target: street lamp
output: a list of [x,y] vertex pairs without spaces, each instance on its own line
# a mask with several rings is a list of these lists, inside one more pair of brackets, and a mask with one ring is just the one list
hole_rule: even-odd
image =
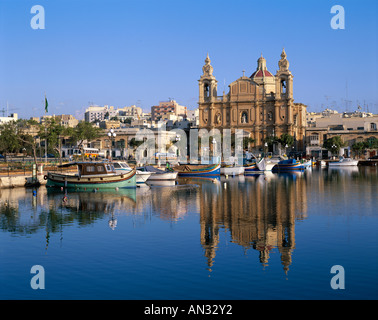
[[110,148],[110,159],[112,159],[112,146],[114,139],[115,141],[116,133],[114,131],[113,127],[108,133],[108,137],[109,137],[111,141]]
[[267,151],[266,151],[268,147],[268,143],[266,142],[265,141],[264,148],[264,157],[266,157],[266,155]]
[[[176,142],[179,142],[181,139],[179,135],[176,135],[176,139],[175,137]],[[177,154],[177,157],[179,157],[179,149],[177,146],[177,152],[176,150]]]
[[332,153],[334,157],[335,151],[335,150],[337,147],[334,143],[331,148],[332,148]]

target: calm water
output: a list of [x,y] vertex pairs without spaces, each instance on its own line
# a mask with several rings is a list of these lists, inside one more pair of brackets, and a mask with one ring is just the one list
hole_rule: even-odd
[[[377,208],[378,178],[377,168],[362,167],[353,169],[315,169],[299,174],[273,174],[257,177],[222,178],[215,182],[204,179],[187,179],[179,181],[180,186],[155,186],[125,192],[69,193],[67,203],[62,202],[63,193],[51,193],[41,186],[33,196],[33,189],[0,190],[0,299],[378,299],[378,212]],[[42,265],[45,270],[45,290],[33,290],[29,284],[33,276],[30,272],[32,265]],[[332,265],[342,265],[345,271],[345,290],[333,290],[329,284],[333,276],[330,272]]]

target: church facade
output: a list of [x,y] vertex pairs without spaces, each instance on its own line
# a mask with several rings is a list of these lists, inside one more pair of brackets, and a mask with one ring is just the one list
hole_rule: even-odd
[[199,81],[199,128],[208,130],[215,129],[229,129],[233,132],[237,129],[242,129],[249,133],[249,137],[255,140],[253,147],[260,150],[264,147],[265,141],[268,137],[275,136],[279,137],[284,133],[294,136],[294,148],[298,151],[304,150],[306,118],[306,105],[299,103],[294,103],[293,94],[293,76],[289,69],[289,63],[284,49],[278,63],[279,69],[274,75],[266,69],[266,60],[262,56],[258,59],[256,71],[249,77],[244,75],[230,84],[228,93],[223,92],[222,96],[217,96],[217,81],[214,75],[209,55],[205,58],[205,64],[202,69],[203,73]]

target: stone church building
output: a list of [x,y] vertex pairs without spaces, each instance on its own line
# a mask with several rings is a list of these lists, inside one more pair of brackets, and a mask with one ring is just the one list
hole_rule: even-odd
[[299,103],[294,103],[293,94],[293,76],[289,69],[289,63],[284,49],[278,63],[279,69],[275,75],[267,70],[265,58],[261,56],[257,61],[257,70],[249,77],[244,75],[229,85],[229,93],[217,96],[217,81],[213,73],[213,68],[208,54],[205,60],[205,64],[202,69],[203,73],[199,81],[199,127],[210,130],[214,128],[219,129],[222,133],[222,129],[231,129],[232,133],[236,128],[249,132],[249,136],[255,140],[254,148],[260,149],[264,148],[265,139],[270,136],[280,137],[284,132],[294,136],[294,147],[296,151],[304,150],[306,118],[306,105]]

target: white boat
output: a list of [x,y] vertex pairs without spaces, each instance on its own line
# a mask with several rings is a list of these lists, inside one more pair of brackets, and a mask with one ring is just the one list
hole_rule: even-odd
[[330,162],[328,163],[329,167],[335,167],[352,166],[357,166],[359,161],[358,160],[354,160],[350,158],[345,158],[341,157],[339,161],[335,162]]
[[139,171],[144,172],[152,174],[151,175],[148,180],[148,182],[153,181],[170,180],[174,180],[177,178],[178,172],[174,171],[167,171],[161,170],[152,166],[145,166],[143,167],[139,167],[137,171],[138,172]]
[[279,157],[275,156],[271,158],[267,158],[265,159],[266,164],[264,172],[265,171],[272,171],[273,167],[280,162],[283,158],[284,157],[277,156]]
[[246,169],[242,166],[223,166],[225,167],[221,167],[220,171],[221,175],[226,175],[230,176],[243,175],[245,170]]
[[[112,163],[115,169],[116,173],[122,173],[129,172],[133,170],[126,162],[122,161],[116,161]],[[138,170],[136,172],[136,183],[139,184],[144,183],[154,174],[151,172],[145,172]]]

